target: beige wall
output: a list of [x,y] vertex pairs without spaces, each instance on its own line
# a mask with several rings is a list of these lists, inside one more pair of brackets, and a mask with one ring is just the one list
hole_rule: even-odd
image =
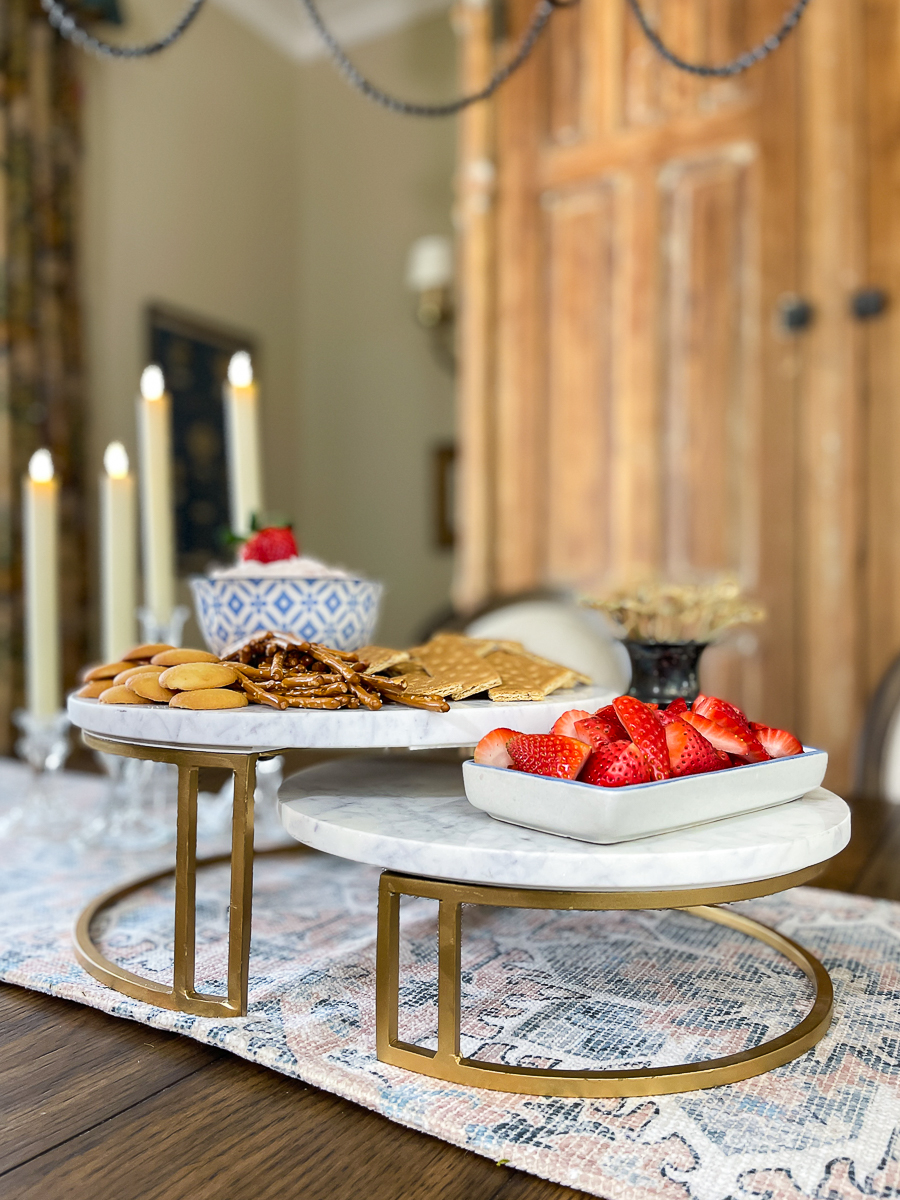
[[[120,438],[135,451],[133,399],[145,352],[144,307],[156,300],[255,334],[262,349],[267,504],[293,514],[308,550],[386,580],[388,588],[382,637],[404,640],[447,598],[450,556],[431,547],[430,448],[452,429],[452,381],[432,360],[402,283],[406,250],[416,235],[448,230],[454,127],[385,114],[349,91],[326,62],[296,65],[219,9],[208,7],[179,45],[152,60],[130,64],[87,59],[85,99],[84,284],[91,408],[88,439],[92,474],[109,439]],[[454,48],[448,20],[441,16],[384,38],[357,52],[358,61],[389,86],[419,96],[447,94],[453,90]],[[181,0],[130,0],[128,42],[159,31],[180,8]]]
[[[300,375],[304,409],[300,526],[311,551],[382,578],[387,586],[381,636],[389,642],[406,642],[418,633],[424,621],[448,603],[451,555],[434,547],[430,459],[434,444],[453,435],[453,388],[451,376],[434,359],[426,333],[415,324],[413,299],[403,284],[408,245],[419,235],[449,231],[455,127],[452,121],[415,119],[386,112],[349,89],[324,60],[300,69],[300,158],[302,174],[301,244]],[[383,87],[414,99],[442,99],[455,93],[455,47],[448,17],[441,14],[354,51],[355,62]]]

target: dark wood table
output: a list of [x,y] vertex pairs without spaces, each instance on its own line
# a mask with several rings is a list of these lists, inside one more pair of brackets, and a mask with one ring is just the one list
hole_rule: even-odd
[[[293,1200],[529,1200],[575,1200],[581,1193],[533,1177],[400,1126],[341,1099],[193,1041],[18,988],[0,985],[0,1196],[7,1200]],[[850,846],[829,865],[820,886],[900,900],[900,807],[859,800],[853,804],[854,833]]]

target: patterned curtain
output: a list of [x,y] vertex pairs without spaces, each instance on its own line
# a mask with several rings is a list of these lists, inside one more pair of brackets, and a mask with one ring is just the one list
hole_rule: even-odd
[[10,714],[23,701],[21,569],[21,483],[31,453],[40,446],[49,446],[61,484],[61,598],[64,680],[69,686],[86,652],[86,566],[83,443],[84,404],[76,253],[79,156],[79,92],[77,72],[79,52],[60,39],[50,27],[36,0],[0,0],[0,159],[4,168],[0,181],[0,752],[8,752],[11,743]]

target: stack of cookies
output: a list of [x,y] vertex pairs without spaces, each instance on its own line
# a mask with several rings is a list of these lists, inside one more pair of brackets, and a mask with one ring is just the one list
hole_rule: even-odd
[[132,648],[120,661],[95,667],[85,673],[83,686],[77,694],[84,698],[97,698],[101,703],[139,705],[166,704],[172,707],[195,709],[220,709],[244,707],[249,703],[246,695],[238,688],[239,674],[233,666],[221,662],[216,655],[199,649],[177,648],[163,644],[146,644]]

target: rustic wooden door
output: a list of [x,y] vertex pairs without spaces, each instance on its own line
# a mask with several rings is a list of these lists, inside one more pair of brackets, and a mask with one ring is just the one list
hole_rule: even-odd
[[[546,46],[498,95],[491,140],[480,126],[478,178],[495,171],[490,236],[484,203],[474,225],[461,202],[463,247],[472,234],[480,246],[481,276],[463,271],[459,605],[548,583],[587,589],[650,570],[681,580],[731,574],[767,606],[769,620],[706,655],[705,685],[771,722],[792,727],[833,751],[835,781],[847,782],[863,692],[858,657],[861,588],[858,490],[859,336],[848,314],[849,291],[861,280],[856,129],[859,70],[857,16],[837,0],[813,0],[801,31],[767,61],[733,80],[698,80],[662,62],[620,0],[583,0],[578,7],[555,14]],[[731,58],[779,25],[785,0],[659,0],[646,6],[664,40],[688,60],[714,62]],[[792,296],[811,294],[815,318],[789,329]],[[509,0],[510,40],[527,23],[532,0]],[[461,201],[471,188],[473,142],[463,137]],[[472,349],[478,372],[465,374]]]

